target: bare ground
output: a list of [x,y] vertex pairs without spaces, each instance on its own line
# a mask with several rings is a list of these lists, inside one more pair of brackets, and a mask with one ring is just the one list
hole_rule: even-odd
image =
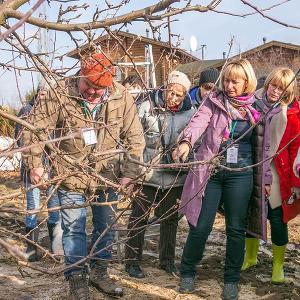
[[[177,292],[179,279],[170,276],[158,269],[157,246],[157,237],[150,236],[146,242],[142,266],[148,277],[144,279],[134,280],[126,275],[123,264],[113,263],[110,268],[110,275],[119,280],[125,289],[125,295],[122,299],[173,299],[180,300],[187,299],[191,300],[198,299],[220,299],[222,288],[222,280],[224,263],[225,245],[224,222],[222,217],[218,216],[215,223],[214,228],[208,242],[204,259],[198,268],[197,289],[193,295],[182,295]],[[287,281],[284,285],[274,285],[270,284],[271,268],[271,246],[269,240],[266,245],[261,245],[259,255],[259,262],[258,266],[242,273],[240,299],[268,299],[273,300],[300,299],[300,216],[289,223],[289,234],[290,240],[286,256],[285,270]],[[68,284],[64,280],[62,275],[46,275],[28,268],[22,268],[18,267],[17,261],[8,254],[5,250],[0,248],[0,299],[24,300],[37,299],[68,299]],[[19,233],[23,232],[23,220],[22,216],[5,213],[0,213],[0,237],[8,239],[8,235],[3,233],[3,228]],[[5,195],[20,191],[20,184],[17,173],[0,173],[0,194]],[[186,221],[182,219],[179,226],[176,252],[178,265],[188,230]],[[25,200],[21,197],[17,197],[11,200],[0,201],[0,206],[11,207],[23,207]],[[53,267],[52,261],[47,257],[34,264],[49,268]],[[111,299],[94,289],[91,289],[93,299]],[[10,234],[9,242],[24,248],[24,244]],[[157,233],[158,227],[149,228],[148,233]],[[43,229],[42,236],[47,234],[46,229]],[[46,244],[46,238],[42,238],[41,242]]]

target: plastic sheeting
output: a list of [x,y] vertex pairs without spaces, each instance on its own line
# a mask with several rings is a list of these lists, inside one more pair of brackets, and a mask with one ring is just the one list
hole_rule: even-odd
[[[19,169],[21,161],[21,154],[22,153],[18,152],[14,154],[9,156],[0,157],[0,171],[14,171]],[[15,140],[9,137],[5,136],[0,136],[0,153],[1,153],[7,150],[15,144]]]

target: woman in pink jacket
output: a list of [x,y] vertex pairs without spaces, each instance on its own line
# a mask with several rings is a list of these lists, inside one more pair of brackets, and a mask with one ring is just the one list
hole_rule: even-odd
[[[249,168],[245,171],[229,171],[221,167],[216,169],[213,164],[207,163],[198,165],[190,170],[185,183],[181,199],[181,212],[186,215],[190,228],[189,234],[185,245],[181,263],[180,274],[181,272],[180,292],[186,293],[193,292],[195,283],[196,266],[202,259],[207,239],[211,231],[219,205],[223,202],[225,211],[227,241],[224,280],[223,299],[237,299],[241,268],[243,261],[248,207],[253,187],[253,169]],[[253,94],[255,90],[257,81],[251,64],[245,59],[240,59],[229,63],[225,68],[221,77],[222,91],[211,94],[204,102],[180,136],[179,145],[173,153],[173,158],[179,161],[185,161],[197,140],[201,137],[202,142],[196,153],[196,160],[212,161],[220,151],[223,151],[222,157],[219,157],[221,165],[232,168],[244,167],[253,164],[254,160],[252,135],[253,131],[251,127],[259,120],[259,114],[252,106],[254,99]],[[241,140],[232,144],[237,138]]]

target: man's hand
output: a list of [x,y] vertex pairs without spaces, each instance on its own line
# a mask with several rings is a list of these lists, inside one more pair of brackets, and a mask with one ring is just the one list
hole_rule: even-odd
[[130,182],[133,180],[130,178],[124,177],[120,179],[120,183],[122,187],[122,188],[126,188],[126,194],[129,195],[133,192],[134,186],[134,184],[130,184]]
[[190,151],[190,147],[188,143],[182,142],[184,143],[179,144],[177,148],[172,152],[172,159],[176,162],[182,162],[186,161],[186,160],[188,156]]
[[[48,179],[49,178],[45,178],[45,172],[44,168],[40,167],[41,168],[34,168],[30,170],[30,179],[32,184],[37,184],[41,183],[44,179]],[[41,186],[41,188],[44,188],[44,186]]]

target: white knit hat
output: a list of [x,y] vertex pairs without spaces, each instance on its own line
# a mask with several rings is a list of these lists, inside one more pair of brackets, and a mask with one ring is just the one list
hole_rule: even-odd
[[56,79],[53,77],[47,77],[47,82],[43,77],[38,83],[37,90],[43,90],[47,91],[54,87],[56,84]]
[[179,71],[173,71],[168,75],[167,84],[173,84],[171,83],[178,84],[179,84],[183,86],[186,90],[186,91],[190,91],[189,90],[191,86],[191,83],[188,77],[183,73]]

